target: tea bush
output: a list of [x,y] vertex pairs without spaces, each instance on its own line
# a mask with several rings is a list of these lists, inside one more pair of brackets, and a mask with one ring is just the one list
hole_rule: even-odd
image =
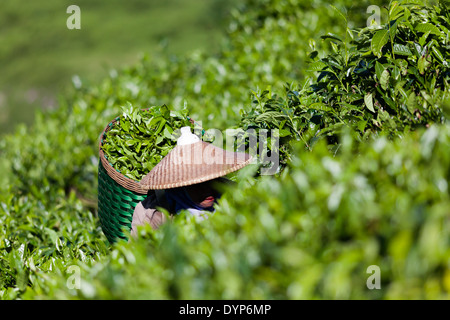
[[[448,268],[450,229],[448,214],[450,199],[448,188],[450,161],[448,150],[450,143],[450,126],[433,126],[427,131],[421,130],[394,142],[382,137],[358,146],[359,154],[354,154],[355,142],[348,132],[341,137],[343,142],[339,154],[333,157],[323,140],[315,146],[313,152],[302,152],[303,144],[295,144],[296,153],[290,165],[278,176],[266,176],[255,182],[252,167],[239,173],[238,192],[226,192],[216,212],[206,221],[195,221],[192,216],[182,214],[158,231],[142,227],[139,239],[117,244],[99,260],[92,254],[73,262],[72,257],[89,250],[89,245],[74,253],[70,244],[53,245],[54,254],[68,254],[65,261],[52,260],[53,271],[49,274],[37,267],[29,272],[34,285],[25,289],[24,298],[182,299],[448,299],[450,292],[450,272]],[[372,265],[380,266],[381,273],[381,290],[369,290],[366,285],[368,276],[367,268]],[[70,274],[65,263],[73,263],[80,268],[80,290],[70,289],[67,285]],[[24,265],[30,258],[25,254]]]
[[[142,298],[177,299],[352,299],[429,298],[448,299],[450,290],[449,251],[449,140],[448,109],[441,103],[448,94],[447,51],[441,48],[443,40],[434,31],[417,31],[422,15],[402,3],[400,12],[412,28],[398,21],[395,36],[389,23],[380,29],[367,28],[359,37],[350,31],[365,23],[366,1],[356,5],[346,18],[346,25],[339,12],[351,2],[344,0],[336,2],[337,11],[322,1],[248,0],[235,11],[222,49],[218,53],[196,52],[182,56],[145,55],[138,64],[119,70],[111,70],[109,77],[94,85],[75,83],[73,94],[61,97],[58,110],[40,112],[33,127],[19,126],[14,134],[2,137],[0,147],[0,299]],[[136,108],[167,105],[170,110],[179,111],[186,105],[192,118],[209,128],[278,128],[282,136],[280,154],[284,170],[274,176],[258,177],[253,166],[239,171],[237,188],[224,194],[214,215],[201,223],[183,213],[158,231],[142,228],[139,239],[110,245],[101,231],[97,216],[97,177],[100,134],[107,124],[121,114],[121,107],[129,102]],[[381,30],[412,51],[404,60],[408,63],[406,76],[391,55],[389,43],[372,47],[372,41]],[[351,72],[345,78],[333,77],[332,58],[344,54],[346,49],[358,63],[349,67],[354,71],[368,60],[375,64],[366,65],[367,73]],[[366,285],[369,265],[379,265],[381,272],[382,290],[369,290]],[[427,45],[439,50],[443,60],[434,52],[425,60],[415,54],[413,42],[417,34],[421,48]],[[420,7],[446,27],[445,8],[427,5]],[[361,98],[353,101],[342,91],[358,82]],[[71,276],[75,266],[80,269],[80,289],[73,289]],[[317,71],[328,72],[312,83],[302,80]],[[328,34],[353,36],[357,47],[350,42],[341,41]],[[370,111],[365,98],[370,89],[374,112]],[[399,88],[409,97],[415,95],[415,103],[410,105]],[[408,105],[418,109],[422,119],[409,111]],[[428,58],[432,68],[442,70],[437,74],[426,68]],[[421,82],[413,68],[427,76]],[[395,109],[386,107],[395,98]],[[357,50],[369,50],[361,57]]]
[[380,26],[370,26],[354,30],[350,29],[348,17],[341,15],[341,22],[347,29],[341,34],[328,33],[320,38],[332,44],[332,52],[319,59],[319,52],[315,49],[309,53],[310,63],[306,69],[319,72],[317,78],[311,78],[301,86],[286,85],[284,94],[274,94],[271,89],[255,92],[252,108],[244,109],[238,127],[246,130],[250,128],[263,129],[279,129],[281,141],[280,156],[284,165],[290,156],[289,144],[292,139],[302,140],[308,150],[320,139],[325,138],[334,149],[339,143],[335,136],[345,125],[352,128],[356,139],[365,139],[370,135],[386,134],[392,137],[401,136],[406,132],[445,121],[444,106],[450,97],[450,67],[449,42],[450,14],[448,3],[442,2],[435,6],[425,6],[416,1],[400,3],[395,1],[387,8],[388,22]]
[[[337,20],[336,14],[325,1],[302,2],[300,11],[298,1],[272,0],[246,3],[234,11],[228,34],[222,49],[217,53],[195,52],[181,56],[167,56],[145,54],[137,64],[118,70],[111,70],[109,76],[99,83],[91,86],[81,82],[74,83],[73,94],[59,98],[60,107],[54,111],[38,112],[34,125],[30,128],[19,126],[15,134],[6,136],[0,145],[1,163],[4,173],[0,178],[0,185],[14,185],[16,189],[26,193],[33,191],[34,197],[39,192],[41,197],[52,197],[53,192],[41,192],[36,186],[55,190],[63,189],[67,195],[73,190],[88,204],[96,201],[96,182],[99,135],[107,124],[121,114],[121,107],[130,102],[137,108],[166,105],[172,110],[179,110],[186,105],[192,118],[207,128],[224,129],[235,125],[241,118],[240,111],[251,104],[252,92],[271,84],[282,88],[284,83],[298,81],[304,73],[310,39],[320,41],[320,35],[330,31],[338,33],[343,27],[333,22]],[[277,55],[289,56],[290,64],[279,64],[280,58],[272,59],[270,46],[275,43],[279,47]],[[254,12],[272,12],[272,15],[260,15],[257,26],[247,19]],[[265,61],[280,66],[276,68],[253,68]],[[243,55],[243,43],[247,48],[256,53]],[[289,35],[289,31],[302,33]]]
[[449,97],[450,87],[449,44],[450,13],[448,3],[440,2],[439,6],[426,7],[415,4],[407,5],[394,1],[388,9],[389,22],[381,27],[368,27],[360,30],[356,36],[348,29],[350,45],[342,38],[335,36],[324,36],[332,41],[335,49],[333,53],[313,63],[309,68],[321,71],[316,83],[304,95],[304,104],[318,115],[316,122],[321,129],[337,123],[350,123],[363,136],[373,132],[383,131],[392,136],[397,136],[415,128],[443,122],[442,103]]

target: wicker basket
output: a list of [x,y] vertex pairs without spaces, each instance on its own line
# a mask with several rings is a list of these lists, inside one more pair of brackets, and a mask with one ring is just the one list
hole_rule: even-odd
[[[106,126],[100,136],[99,149],[98,189],[98,214],[102,230],[110,243],[114,243],[119,239],[129,240],[123,230],[130,231],[133,214],[136,205],[147,197],[147,191],[140,188],[139,181],[135,181],[122,174],[113,167],[106,157],[102,149],[103,142],[107,133],[119,120],[121,116],[118,116]],[[188,116],[187,119],[192,125],[197,124],[193,119]],[[201,127],[203,136],[205,131]]]
[[128,178],[113,168],[107,159],[102,149],[103,142],[107,132],[111,129],[121,117],[117,117],[106,126],[100,137],[99,150],[98,189],[98,214],[102,230],[110,243],[114,243],[119,239],[129,240],[123,230],[131,231],[131,223],[135,207],[138,203],[146,198],[147,191],[141,190],[138,182]]

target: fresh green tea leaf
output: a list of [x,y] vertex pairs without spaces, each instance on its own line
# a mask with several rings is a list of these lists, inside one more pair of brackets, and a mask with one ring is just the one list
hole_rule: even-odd
[[408,56],[412,55],[412,53],[408,46],[396,43],[395,43],[393,47],[394,49],[393,51],[395,55],[399,55]]
[[418,32],[426,33],[429,32],[435,35],[440,36],[442,35],[441,32],[438,27],[430,23],[420,23],[416,26],[415,30]]
[[371,112],[375,113],[374,107],[373,106],[373,102],[372,93],[367,93],[364,98],[365,105]]
[[321,71],[326,68],[328,67],[327,64],[321,61],[317,61],[308,65],[308,70],[315,71]]
[[406,102],[406,105],[408,109],[411,114],[415,114],[414,113],[416,109],[416,96],[414,92],[411,92]]
[[390,76],[389,72],[386,68],[382,73],[381,75],[380,82],[381,86],[383,90],[387,90],[389,84],[389,80]]
[[327,40],[329,39],[337,41],[342,43],[343,41],[343,40],[334,34],[333,33],[329,33],[323,36],[321,36],[322,41],[323,40]]
[[389,38],[389,34],[388,30],[383,29],[376,32],[372,39],[371,43],[371,47],[373,54],[379,57],[381,57],[382,53],[382,49],[384,45],[388,42]]
[[381,81],[381,78],[383,73],[386,69],[382,64],[377,61],[376,60],[375,66],[375,70],[378,81]]

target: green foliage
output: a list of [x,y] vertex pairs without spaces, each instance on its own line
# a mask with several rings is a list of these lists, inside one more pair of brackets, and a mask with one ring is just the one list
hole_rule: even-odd
[[[349,1],[338,1],[334,9],[321,1],[248,0],[234,12],[226,41],[218,54],[196,53],[184,56],[146,55],[137,63],[122,70],[114,70],[98,84],[89,87],[82,81],[63,99],[58,110],[39,112],[32,127],[21,126],[0,142],[0,299],[307,299],[449,299],[450,285],[449,168],[450,126],[441,118],[449,115],[448,82],[448,51],[434,28],[418,24],[426,18],[448,28],[445,7],[421,7],[422,11],[404,5],[392,6],[391,17],[402,14],[396,25],[389,23],[380,28],[366,28],[358,36],[353,30],[365,22],[367,2],[358,3],[352,11],[342,15],[342,6],[350,7]],[[139,229],[140,239],[108,245],[99,225],[97,214],[97,177],[99,136],[108,123],[122,114],[127,101],[143,109],[155,106],[152,112],[182,112],[186,104],[193,119],[206,128],[280,129],[280,161],[285,169],[273,176],[256,177],[257,168],[250,165],[237,173],[237,185],[224,193],[214,214],[202,223],[185,211],[157,231],[144,227]],[[369,290],[366,286],[369,265],[379,265],[381,272],[382,290]],[[80,267],[80,289],[71,287],[71,267]],[[415,52],[415,42],[430,49],[424,59]],[[411,106],[419,110],[421,117],[408,122]],[[320,72],[318,81],[301,81],[312,72]],[[349,68],[342,72],[340,60],[348,59]],[[362,61],[373,62],[360,74]],[[129,125],[138,123],[136,108]],[[393,115],[388,101],[395,99]],[[350,70],[349,75],[339,80],[339,75]],[[384,119],[380,104],[389,117]],[[358,100],[350,101],[353,94],[358,95]],[[407,101],[403,96],[400,87],[407,93]]]
[[[226,192],[214,214],[206,221],[197,221],[186,212],[158,231],[145,227],[139,229],[140,239],[117,243],[106,257],[97,262],[78,262],[82,279],[79,290],[67,288],[66,283],[69,276],[62,265],[44,280],[53,285],[46,285],[43,278],[37,278],[38,287],[46,289],[39,292],[27,288],[24,298],[141,299],[419,299],[448,299],[450,292],[450,272],[448,268],[450,229],[448,214],[450,199],[448,188],[450,161],[448,150],[450,143],[450,127],[446,125],[419,131],[393,142],[383,137],[356,146],[351,134],[345,133],[341,138],[343,144],[336,156],[331,155],[324,141],[318,142],[312,152],[302,152],[303,146],[300,142],[293,147],[298,151],[290,164],[280,176],[268,176],[255,181],[252,168],[240,172],[238,186]],[[366,286],[367,268],[372,265],[380,266],[381,273],[381,290],[369,290]],[[360,150],[355,156],[355,147]]]
[[[157,53],[145,55],[138,63],[119,70],[113,69],[98,85],[88,86],[82,81],[73,88],[73,92],[60,99],[60,107],[55,111],[38,112],[33,127],[19,126],[14,135],[6,136],[0,147],[3,162],[4,174],[1,178],[5,184],[9,183],[22,192],[43,198],[52,197],[53,193],[49,191],[63,189],[67,195],[73,189],[88,204],[96,200],[96,181],[98,158],[98,137],[106,125],[121,113],[120,107],[130,101],[136,106],[167,105],[170,110],[180,110],[186,103],[193,119],[206,128],[224,129],[236,125],[240,119],[240,110],[249,109],[248,105],[252,100],[251,89],[266,87],[272,81],[274,86],[299,79],[303,73],[310,40],[319,39],[320,34],[330,31],[330,24],[333,32],[337,33],[343,28],[335,24],[334,12],[328,9],[326,2],[289,2],[287,6],[284,1],[272,0],[255,3],[249,2],[233,12],[233,17],[225,44],[221,51],[216,55],[199,52],[183,56],[162,56]],[[275,68],[259,66],[263,61],[279,66]],[[40,191],[36,186],[41,186],[48,191]],[[252,18],[255,12],[259,12],[256,20]],[[271,49],[275,43],[278,50]]]
[[[283,169],[289,161],[292,154],[292,150],[290,146],[291,141],[299,140],[304,142],[308,147],[308,144],[299,128],[302,120],[296,113],[296,108],[287,103],[292,95],[298,95],[298,91],[294,91],[286,87],[285,97],[274,94],[270,88],[266,89],[261,92],[253,92],[255,98],[252,102],[252,106],[248,111],[244,110],[241,111],[241,120],[237,127],[243,131],[243,134],[238,135],[238,145],[244,144],[248,147],[251,136],[258,136],[262,130],[279,130],[278,133],[279,144],[278,148],[274,148],[270,139],[267,141],[268,152],[277,152],[280,164]],[[262,162],[265,155],[263,153]],[[254,133],[250,132],[253,128]]]
[[[357,31],[347,30],[346,35],[350,36],[349,42],[334,36],[322,37],[332,42],[335,51],[312,64],[312,68],[320,71],[317,81],[303,95],[301,109],[316,113],[320,130],[336,124],[344,124],[349,125],[358,132],[362,138],[372,133],[383,133],[392,136],[402,136],[404,132],[435,123],[442,123],[444,119],[441,106],[450,93],[449,44],[448,36],[450,25],[450,13],[447,5],[442,2],[437,6],[427,6],[415,4],[405,4],[393,1],[387,9],[389,19],[387,24],[380,26],[370,26]],[[328,107],[326,111],[316,105]]]
[[191,126],[188,115],[187,110],[177,111],[170,111],[165,105],[161,106],[156,106],[142,110],[135,108],[129,103],[128,106],[123,108],[123,112],[113,127],[106,132],[103,137],[102,149],[106,158],[115,169],[127,177],[136,181],[140,181],[155,165],[161,161],[174,146],[179,135],[177,133],[181,127],[187,126]]
[[[382,26],[371,26],[357,30],[350,30],[348,17],[333,6],[341,22],[346,27],[344,38],[330,32],[320,38],[332,45],[332,52],[318,60],[319,52],[315,50],[309,53],[310,63],[307,68],[311,71],[320,73],[315,81],[309,79],[300,87],[286,83],[284,95],[272,93],[271,88],[253,93],[252,107],[241,110],[241,118],[238,128],[249,129],[263,130],[280,129],[280,163],[284,166],[289,159],[291,153],[290,144],[292,140],[301,140],[308,151],[318,140],[326,138],[332,150],[339,148],[337,134],[346,126],[352,127],[356,139],[365,139],[371,135],[403,136],[406,132],[435,123],[444,123],[443,103],[449,99],[450,86],[449,51],[448,29],[450,25],[450,16],[448,8],[444,3],[434,6],[400,4],[394,1],[388,9],[388,23]],[[431,20],[436,26],[426,22]]]
[[47,290],[53,283],[51,278],[71,265],[81,262],[95,261],[108,254],[108,249],[101,230],[97,225],[97,218],[84,208],[82,202],[72,193],[67,198],[64,193],[54,194],[51,210],[47,210],[45,204],[37,198],[31,197],[22,197],[10,191],[10,193],[1,195],[0,221],[0,299],[15,299],[31,288],[37,293]]

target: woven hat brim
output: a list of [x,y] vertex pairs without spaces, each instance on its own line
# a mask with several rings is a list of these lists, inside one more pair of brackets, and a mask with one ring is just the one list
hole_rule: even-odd
[[[212,144],[201,141],[189,146],[177,146],[141,180],[140,187],[144,190],[171,189],[200,183],[217,178],[221,177],[241,169],[249,164],[253,161],[253,157],[246,153],[234,152],[230,152],[214,146]],[[207,147],[220,159],[227,161],[232,158],[234,162],[230,164],[222,163],[207,164],[203,163],[191,164],[175,164],[174,158],[182,156],[189,147],[192,154],[202,152],[202,154]]]

